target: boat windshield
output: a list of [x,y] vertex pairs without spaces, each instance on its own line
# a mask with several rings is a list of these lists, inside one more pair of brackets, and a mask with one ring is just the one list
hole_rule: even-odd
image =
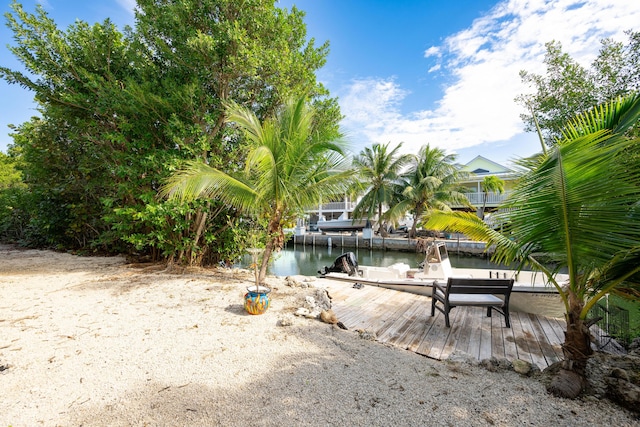
[[439,253],[441,262],[447,259],[448,259],[448,253],[445,244],[440,244],[438,248]]

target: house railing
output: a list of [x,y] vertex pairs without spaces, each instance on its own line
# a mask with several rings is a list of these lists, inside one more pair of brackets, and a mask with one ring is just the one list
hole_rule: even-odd
[[[508,192],[505,192],[501,194],[493,193],[488,193],[486,203],[486,207],[497,207],[501,203],[507,198],[509,194]],[[472,192],[474,193],[464,193],[464,194],[472,205],[476,207],[482,207],[484,202],[484,193]],[[453,206],[456,207],[463,207],[461,206]]]
[[[341,211],[339,212],[346,211],[350,212],[355,209],[356,203],[354,202],[347,202],[341,201],[343,202],[334,202],[326,203],[322,205],[322,211]],[[317,212],[317,208],[312,211]]]

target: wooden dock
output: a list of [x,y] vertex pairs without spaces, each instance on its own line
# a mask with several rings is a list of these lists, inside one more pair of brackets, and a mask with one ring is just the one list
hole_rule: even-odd
[[445,360],[455,353],[461,353],[480,360],[493,357],[510,360],[519,359],[528,361],[542,369],[562,359],[561,344],[564,340],[565,323],[563,319],[551,318],[527,313],[511,312],[511,328],[506,328],[503,316],[494,312],[491,318],[486,316],[486,309],[478,307],[455,307],[450,314],[451,328],[446,328],[443,315],[437,309],[434,317],[430,316],[431,297],[418,295],[371,286],[356,290],[350,283],[322,279],[332,299],[332,308],[341,322],[350,330],[365,330],[376,333],[377,341],[415,352],[434,359]]

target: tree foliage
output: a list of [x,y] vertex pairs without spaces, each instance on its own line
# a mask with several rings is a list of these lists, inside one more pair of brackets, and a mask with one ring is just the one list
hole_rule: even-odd
[[359,217],[364,217],[371,219],[377,215],[379,232],[385,236],[384,217],[383,207],[392,205],[395,187],[405,166],[411,161],[412,156],[407,154],[400,154],[401,143],[391,149],[390,142],[386,144],[375,144],[371,147],[365,147],[358,156],[354,158],[353,165],[357,172],[357,188],[364,193],[354,210],[354,216]]
[[411,159],[407,170],[402,173],[395,186],[395,193],[389,214],[394,217],[399,217],[410,211],[413,216],[413,224],[409,233],[410,238],[415,237],[417,225],[419,221],[428,217],[431,211],[436,210],[449,211],[451,205],[458,204],[469,207],[469,202],[459,188],[459,180],[466,178],[466,173],[459,170],[455,163],[456,156],[452,154],[446,154],[441,148],[431,147],[427,144],[421,148],[417,156]]
[[577,114],[583,113],[596,105],[605,103],[610,100],[640,89],[640,32],[627,31],[628,40],[626,44],[609,39],[602,39],[599,54],[589,68],[585,68],[563,51],[560,42],[553,41],[546,44],[547,51],[545,56],[546,74],[540,75],[523,70],[520,74],[523,82],[532,87],[534,93],[517,96],[516,101],[527,109],[527,113],[521,115],[524,122],[526,131],[535,131],[537,121],[547,145],[551,145],[560,138],[563,126]]
[[315,110],[307,105],[305,96],[288,102],[276,115],[261,122],[254,112],[235,103],[229,104],[227,120],[235,124],[246,136],[249,151],[245,168],[237,173],[231,175],[196,160],[170,177],[162,192],[173,200],[200,198],[206,200],[218,198],[242,212],[258,224],[265,224],[266,240],[257,283],[262,283],[266,275],[268,263],[273,252],[282,248],[285,240],[283,228],[305,211],[317,205],[322,197],[330,197],[342,194],[348,189],[352,172],[347,166],[343,145],[336,139],[333,131],[314,125]]
[[484,221],[485,216],[486,202],[487,204],[488,194],[492,192],[498,194],[502,194],[504,191],[504,181],[498,177],[494,175],[490,175],[484,177],[482,182],[480,183],[483,194],[483,204],[481,212],[481,217]]
[[[507,264],[514,261],[530,265],[543,272],[557,289],[565,304],[566,309],[567,331],[563,348],[567,362],[565,368],[578,374],[576,391],[580,392],[587,358],[592,353],[588,317],[589,311],[599,299],[610,292],[630,298],[640,299],[640,185],[640,164],[625,162],[629,148],[640,144],[640,138],[624,135],[629,127],[637,124],[640,117],[640,95],[632,94],[587,112],[567,124],[562,133],[563,137],[545,154],[521,161],[521,166],[528,170],[521,178],[497,216],[500,223],[504,224],[503,232],[494,231],[474,215],[434,215],[429,225],[439,229],[452,229],[497,246],[493,260]],[[552,270],[542,265],[541,255],[553,264],[568,269],[569,281],[566,285],[556,281]],[[571,391],[563,388],[562,380],[551,387],[558,394],[569,396]]]
[[320,112],[316,117],[318,127],[336,133],[340,115],[337,103],[315,79],[315,71],[323,65],[328,53],[328,43],[316,46],[314,40],[307,41],[302,12],[294,8],[290,11],[276,8],[273,0],[250,0],[240,3],[230,0],[186,0],[182,2],[139,0],[134,27],[120,32],[110,20],[91,25],[80,21],[61,31],[40,6],[30,15],[16,1],[12,5],[13,12],[6,15],[15,43],[10,49],[22,63],[26,72],[0,67],[0,77],[34,91],[41,116],[16,127],[13,144],[21,150],[24,179],[33,195],[54,202],[61,217],[37,209],[30,214],[46,223],[46,241],[63,247],[96,248],[112,251],[134,250],[153,253],[191,263],[220,259],[224,245],[214,237],[222,234],[237,217],[237,212],[216,201],[192,207],[171,206],[155,197],[163,179],[186,163],[198,159],[231,172],[242,168],[246,151],[244,137],[226,124],[224,104],[229,99],[251,108],[260,120],[276,110],[288,96],[310,93]]

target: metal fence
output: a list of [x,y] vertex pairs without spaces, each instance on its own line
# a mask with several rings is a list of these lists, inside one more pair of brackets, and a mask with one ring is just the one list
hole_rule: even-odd
[[603,301],[599,301],[590,312],[590,318],[601,318],[597,323],[598,328],[591,330],[598,336],[601,348],[606,346],[608,342],[614,339],[623,346],[628,347],[631,341],[629,322],[629,311],[616,305],[610,304],[606,299]]

